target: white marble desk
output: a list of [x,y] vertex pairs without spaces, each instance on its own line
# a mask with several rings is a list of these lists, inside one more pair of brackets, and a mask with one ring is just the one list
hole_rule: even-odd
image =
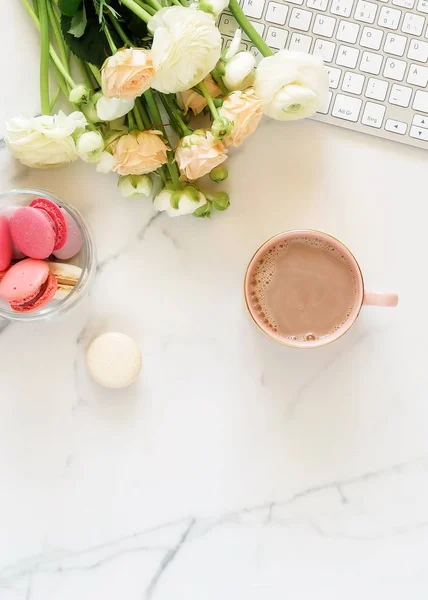
[[[150,202],[120,198],[113,177],[96,174],[93,167],[79,163],[60,170],[34,171],[14,162],[4,148],[0,153],[0,189],[23,186],[45,187],[81,209],[96,236],[100,267],[91,299],[62,321],[5,327],[0,335],[0,600],[362,600],[425,600],[428,596],[428,470],[427,193],[428,153],[308,121],[288,125],[267,122],[230,161],[231,208],[210,222],[154,216]],[[314,351],[295,351],[276,345],[261,334],[246,315],[242,295],[242,280],[247,261],[260,242],[283,229],[320,228],[342,239],[354,251],[364,271],[367,287],[400,292],[401,302],[396,310],[366,308],[352,331],[333,345]],[[0,122],[18,112],[33,113],[38,109],[38,39],[18,2],[9,2],[1,22],[0,69],[7,76],[1,85]],[[95,334],[114,329],[133,335],[141,345],[145,369],[138,383],[125,392],[105,392],[89,381],[83,361],[86,346]]]

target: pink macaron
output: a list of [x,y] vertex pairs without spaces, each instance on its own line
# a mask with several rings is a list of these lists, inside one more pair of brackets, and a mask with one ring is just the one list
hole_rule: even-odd
[[[6,206],[0,209],[0,214],[6,216],[9,221],[12,216],[16,211],[19,207],[17,206]],[[25,256],[17,247],[13,242],[13,240],[12,239],[13,250],[12,255],[12,259],[15,260],[19,260],[25,258]]]
[[13,251],[13,247],[8,218],[4,215],[0,215],[0,271],[7,269],[11,263]]
[[0,283],[0,297],[8,301],[12,309],[19,312],[29,312],[40,308],[46,304],[54,297],[58,286],[56,277],[50,273],[48,263],[30,258],[31,259],[25,259],[17,263],[4,273]]
[[38,259],[44,259],[49,257],[52,253],[55,245],[56,237],[56,231],[52,220],[46,212],[29,206],[25,206],[17,209],[10,219],[10,230],[13,242],[22,253],[31,258]]
[[73,218],[66,210],[60,209],[65,219],[67,227],[67,238],[64,246],[60,249],[53,252],[54,256],[60,260],[67,260],[75,256],[81,249],[83,242],[81,231]]
[[31,202],[29,206],[44,211],[49,216],[53,223],[56,233],[56,237],[54,247],[55,251],[62,249],[67,239],[67,225],[64,213],[56,203],[46,198],[38,197]]

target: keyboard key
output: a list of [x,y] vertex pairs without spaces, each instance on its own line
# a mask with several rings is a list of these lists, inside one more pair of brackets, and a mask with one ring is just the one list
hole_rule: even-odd
[[389,85],[386,81],[378,79],[373,78],[369,78],[365,94],[366,97],[380,101],[384,101],[386,97],[387,92]]
[[407,77],[407,82],[413,85],[422,87],[426,87],[428,83],[428,68],[422,65],[410,64],[409,71]]
[[412,39],[410,42],[409,48],[407,54],[408,58],[412,60],[416,60],[424,63],[428,61],[428,43],[423,41]]
[[341,74],[341,70],[336,68],[327,66],[326,68],[328,72],[329,76],[329,87],[333,89],[337,89]]
[[332,92],[328,92],[328,94],[324,106],[321,106],[319,110],[317,112],[321,114],[327,114],[329,110],[330,105],[333,94]]
[[419,0],[417,7],[417,10],[424,13],[428,13],[428,1],[426,0]]
[[257,18],[261,18],[263,12],[264,6],[264,0],[243,0],[242,9],[245,15],[250,17]]
[[328,1],[329,0],[307,0],[306,5],[307,3],[308,8],[324,11],[327,9]]
[[415,110],[428,113],[428,93],[423,91],[417,90],[413,100],[412,108],[416,109]]
[[393,84],[390,92],[389,101],[391,104],[403,107],[409,107],[410,100],[412,93],[412,88],[396,84]]
[[403,56],[407,41],[406,37],[398,35],[394,33],[388,33],[385,40],[384,49],[385,52],[398,56]]
[[336,22],[336,19],[320,14],[316,15],[316,16],[312,30],[317,35],[321,35],[327,37],[332,37]]
[[361,94],[364,84],[365,78],[363,75],[347,71],[344,76],[342,84],[341,89],[345,92],[358,95]]
[[428,141],[428,129],[420,128],[413,126],[412,126],[409,133],[410,137],[423,140],[424,141]]
[[231,15],[222,14],[220,20],[219,24],[219,28],[222,34],[227,35],[233,37],[237,28],[239,27],[237,21]]
[[428,117],[425,117],[421,115],[414,115],[412,125],[417,126],[417,127],[428,128]]
[[341,20],[339,24],[336,36],[338,40],[354,44],[357,40],[360,28],[360,25],[343,20]]
[[383,36],[383,32],[378,29],[374,29],[370,27],[365,27],[364,26],[360,42],[361,46],[376,50],[379,50],[380,48]]
[[402,24],[401,29],[404,33],[415,36],[420,36],[422,33],[424,27],[425,19],[423,16],[410,13],[406,13]]
[[400,10],[388,8],[386,7],[382,7],[379,15],[378,24],[383,27],[390,29],[397,30],[398,26],[401,15],[402,14]]
[[357,122],[360,112],[362,104],[361,100],[357,98],[353,98],[342,94],[337,94],[335,100],[332,112],[332,116],[343,119],[348,121]]
[[287,30],[274,27],[270,27],[269,26],[265,42],[272,48],[279,49],[277,50],[285,49],[286,41],[288,36],[288,32]]
[[358,0],[355,13],[355,20],[364,22],[369,23],[374,23],[377,9],[377,5],[375,3],[362,0]]
[[[247,44],[240,42],[239,49],[241,51],[245,50],[245,52],[248,48]],[[227,39],[226,42],[225,47],[228,48],[231,44],[232,40],[231,39]]]
[[365,106],[364,112],[361,120],[362,124],[372,127],[377,128],[381,128],[384,116],[387,108],[383,105],[371,102],[367,102]]
[[407,64],[406,62],[391,58],[387,58],[383,72],[384,77],[398,81],[402,81],[406,68]]
[[303,31],[309,31],[310,24],[313,13],[308,11],[302,10],[297,8],[293,8],[291,14],[289,22],[289,27]]
[[303,0],[288,0],[288,2],[294,4],[301,5],[303,4]]
[[285,24],[288,11],[288,6],[274,2],[269,2],[268,7],[266,15],[265,20],[269,22],[274,23],[281,25]]
[[364,72],[370,73],[376,75],[378,75],[380,72],[383,59],[382,55],[376,54],[369,52],[363,52],[360,66],[360,70]]
[[385,124],[385,130],[402,135],[406,134],[407,128],[407,124],[403,122],[390,119],[388,119]]
[[349,46],[341,45],[339,48],[336,60],[336,64],[350,68],[355,68],[357,63],[359,54],[359,49],[350,47]]
[[256,46],[251,46],[249,50],[252,53],[256,60],[256,64],[257,64],[263,59],[263,55],[260,52]]
[[414,5],[414,1],[416,0],[392,0],[392,4],[398,6],[410,9],[412,9]]
[[354,0],[333,0],[330,10],[332,14],[336,14],[345,17],[350,17],[354,3]]
[[317,39],[315,42],[314,47],[312,51],[313,54],[321,57],[324,61],[328,63],[332,61],[334,53],[337,45],[332,42],[320,39]]
[[[249,21],[260,35],[263,37],[265,26],[264,24],[259,22]],[[245,33],[243,31],[243,36],[242,34],[243,39],[247,41],[251,41]]]
[[298,51],[304,53],[309,53],[311,45],[313,38],[302,34],[293,33],[290,42],[289,46],[289,50]]

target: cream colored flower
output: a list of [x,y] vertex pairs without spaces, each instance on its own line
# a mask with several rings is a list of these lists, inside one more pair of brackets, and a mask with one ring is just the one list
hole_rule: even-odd
[[175,192],[165,188],[160,191],[155,198],[154,203],[154,208],[160,212],[164,211],[171,217],[175,217],[194,213],[199,208],[207,203],[205,196],[200,191],[195,188],[189,186],[178,192]]
[[167,154],[168,148],[161,138],[162,133],[158,131],[149,130],[141,132],[132,132],[119,138],[115,144],[113,155],[116,162],[112,169],[121,175],[144,174],[152,172],[167,162]]
[[221,117],[229,119],[233,124],[232,130],[229,136],[223,140],[226,145],[232,145],[237,146],[241,144],[245,138],[252,134],[256,129],[262,116],[261,102],[255,93],[253,88],[249,88],[244,91],[235,91],[228,95],[219,111]]
[[135,103],[135,99],[122,99],[114,97],[110,98],[106,96],[102,95],[98,100],[96,104],[96,112],[99,120],[104,121],[113,121],[125,115],[133,109]]
[[202,11],[180,6],[172,6],[158,11],[149,21],[148,28],[154,35],[152,47],[153,60],[156,74],[151,87],[164,93],[173,93],[188,90],[204,79],[214,68],[220,57],[221,51],[221,36],[212,16]]
[[121,192],[122,196],[126,197],[130,197],[149,196],[151,192],[153,183],[151,179],[148,175],[129,175],[120,177],[119,181],[118,186]]
[[232,91],[245,89],[252,85],[254,81],[255,71],[255,58],[251,52],[244,51],[240,51],[242,34],[242,30],[238,28],[235,32],[234,37],[222,60],[224,66],[223,81],[227,88]]
[[118,97],[124,99],[133,99],[139,96],[149,89],[155,74],[151,51],[135,48],[120,50],[106,60],[103,65],[101,73],[102,75],[102,90],[104,95],[108,97]]
[[312,115],[325,103],[329,85],[328,75],[323,62],[320,57],[292,51],[282,50],[271,56],[262,59],[256,71],[256,76],[254,86],[256,92],[263,104],[263,110],[266,115],[278,120],[295,120],[304,118]]
[[[203,95],[199,94],[193,90],[186,90],[186,91],[177,93],[177,102],[179,106],[184,112],[186,115],[190,108],[196,116],[198,114],[207,106],[207,101]],[[218,97],[221,93],[221,90],[215,82],[211,75],[209,75],[203,80],[212,98]]]
[[76,149],[78,155],[84,162],[99,162],[101,155],[104,150],[104,140],[100,132],[96,131],[89,131],[82,134],[77,140]]
[[227,8],[229,4],[229,0],[199,0],[198,5],[199,9],[211,14],[215,17],[219,16],[221,12]]
[[68,115],[60,112],[54,116],[44,115],[32,118],[15,117],[6,123],[5,140],[12,154],[24,164],[31,167],[40,168],[58,166],[77,159],[76,147],[74,137],[84,132],[87,122],[82,112],[75,112]]
[[205,131],[199,130],[190,135],[183,137],[180,141],[175,151],[175,158],[182,174],[185,178],[191,181],[199,178],[210,172],[213,168],[222,163],[227,159],[227,151],[222,142],[214,137],[210,131]]

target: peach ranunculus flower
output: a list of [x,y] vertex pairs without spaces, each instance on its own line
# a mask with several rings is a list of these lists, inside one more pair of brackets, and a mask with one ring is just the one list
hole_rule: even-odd
[[201,177],[209,173],[213,168],[222,163],[227,159],[227,151],[222,142],[214,137],[210,131],[200,130],[196,130],[194,133],[186,136],[181,139],[175,151],[175,157],[183,177],[188,180],[192,181]]
[[143,49],[135,48],[137,49],[124,49],[120,50],[106,60],[103,65],[102,70],[102,90],[104,95],[108,97],[117,97],[123,99],[134,99],[149,89],[155,74],[151,52]]
[[257,97],[253,88],[248,88],[243,91],[235,91],[227,96],[218,112],[220,116],[229,119],[233,124],[232,130],[229,136],[222,141],[227,146],[232,145],[237,146],[241,144],[245,138],[253,133],[256,129],[259,123],[263,113],[261,100]]
[[[177,93],[177,102],[179,106],[184,112],[186,115],[190,108],[196,116],[198,114],[207,106],[207,102],[204,97],[193,90],[188,90],[186,91]],[[214,80],[211,75],[209,75],[203,80],[212,98],[218,97],[221,94],[221,90]]]
[[162,139],[162,132],[153,130],[145,131],[134,131],[119,138],[114,145],[114,163],[113,170],[121,175],[140,175],[149,173],[157,169],[168,161],[167,156],[168,148]]

